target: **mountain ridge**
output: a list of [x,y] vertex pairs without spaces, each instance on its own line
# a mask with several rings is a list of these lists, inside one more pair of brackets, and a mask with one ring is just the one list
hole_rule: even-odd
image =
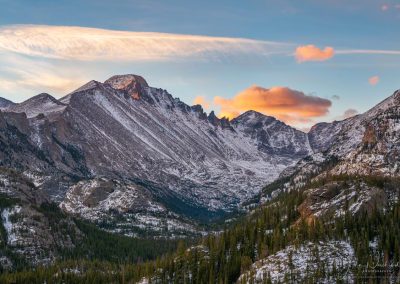
[[[85,186],[96,184],[95,179],[104,178],[112,183],[126,184],[128,189],[143,186],[149,190],[146,199],[163,207],[174,208],[181,221],[188,217],[206,219],[241,209],[240,204],[258,194],[265,184],[275,179],[282,170],[312,152],[307,135],[277,120],[255,112],[248,112],[232,122],[225,118],[217,118],[213,112],[207,115],[201,106],[189,106],[162,89],[150,87],[142,77],[134,75],[112,76],[103,83],[91,81],[55,102],[49,95],[39,95],[13,107],[13,112],[28,113],[23,123],[28,125],[25,132],[27,143],[46,160],[35,158],[22,163],[27,166],[21,170],[35,178],[34,182],[49,195],[51,200],[64,205],[72,214],[94,216],[94,210],[105,212],[111,210],[124,211],[127,205],[113,203],[113,208],[103,205],[109,191],[91,207],[87,206],[77,187],[79,182],[86,182]],[[135,198],[129,191],[121,190],[119,194],[131,203],[130,210],[135,213]],[[160,221],[166,219],[158,213],[147,211],[151,216]],[[16,159],[24,160],[22,155]]]

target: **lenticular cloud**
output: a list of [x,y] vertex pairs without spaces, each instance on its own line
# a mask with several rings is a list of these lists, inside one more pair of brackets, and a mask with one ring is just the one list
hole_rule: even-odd
[[144,32],[119,31],[81,27],[51,26],[21,25],[0,27],[0,50],[38,57],[75,60],[119,60],[146,61],[184,59],[218,59],[233,55],[237,56],[244,55],[268,56],[274,54],[288,54],[292,48],[288,44],[239,38],[231,38],[172,34]]

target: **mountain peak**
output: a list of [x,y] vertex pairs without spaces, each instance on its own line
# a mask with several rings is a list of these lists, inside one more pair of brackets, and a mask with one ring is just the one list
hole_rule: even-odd
[[47,93],[41,93],[37,95],[33,97],[32,97],[24,102],[37,101],[50,101],[56,103],[56,104],[59,103],[58,100],[49,94]]
[[112,88],[120,90],[126,90],[130,85],[135,84],[139,84],[143,87],[149,87],[149,86],[144,78],[138,75],[131,74],[128,74],[124,75],[117,75],[113,76],[105,81],[104,83],[110,85]]
[[248,110],[232,120],[232,123],[235,124],[241,123],[254,122],[261,121],[267,119],[271,120],[272,121],[276,120],[276,118],[262,114],[262,113],[252,110]]
[[139,100],[143,94],[143,88],[148,88],[149,86],[144,78],[138,75],[130,74],[126,74],[128,75],[117,75],[113,76],[104,82],[104,84],[108,85],[112,88],[116,90],[120,90],[125,92],[135,100]]
[[9,111],[19,113],[26,113],[27,117],[30,118],[34,117],[40,114],[48,114],[58,112],[63,110],[67,106],[63,102],[59,101],[52,96],[46,93],[42,93],[33,97],[32,97],[25,101],[21,103],[12,105],[8,109]]
[[0,109],[5,109],[15,104],[15,103],[7,99],[0,97]]

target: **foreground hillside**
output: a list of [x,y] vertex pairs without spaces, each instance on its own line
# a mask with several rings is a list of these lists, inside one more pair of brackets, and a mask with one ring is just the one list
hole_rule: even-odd
[[[32,271],[4,274],[0,278],[1,282],[36,283],[72,282],[79,283],[127,283],[139,281],[143,283],[251,283],[289,282],[295,281],[312,283],[319,282],[362,282],[367,280],[373,283],[381,281],[398,282],[399,270],[396,264],[400,259],[400,229],[399,180],[390,178],[349,176],[345,177],[333,177],[325,183],[337,183],[336,192],[346,191],[355,186],[363,186],[362,190],[368,191],[378,189],[387,194],[396,197],[395,201],[376,205],[355,211],[351,209],[358,206],[358,198],[349,199],[342,215],[333,218],[331,214],[322,214],[310,222],[302,209],[307,206],[308,191],[320,187],[315,184],[309,184],[301,189],[281,194],[222,232],[204,237],[197,245],[185,247],[181,245],[175,253],[158,258],[157,261],[137,264],[126,262],[117,264],[110,260],[105,262],[71,261]],[[368,268],[377,266],[379,269]]]

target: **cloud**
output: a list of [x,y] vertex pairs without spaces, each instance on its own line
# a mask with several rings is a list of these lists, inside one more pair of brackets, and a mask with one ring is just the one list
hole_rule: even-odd
[[296,60],[300,63],[308,61],[324,61],[329,59],[333,57],[335,53],[334,49],[331,47],[325,47],[323,50],[313,45],[308,45],[304,46],[301,46],[297,47],[295,54]]
[[372,76],[374,77],[370,77],[368,80],[369,84],[373,86],[377,85],[378,84],[380,80],[379,76]]
[[385,12],[386,11],[389,9],[389,5],[385,4],[381,5],[381,10]]
[[41,92],[47,92],[56,95],[64,95],[80,86],[90,80],[90,74],[85,73],[93,73],[93,71],[81,65],[77,69],[75,65],[71,66],[64,64],[54,64],[14,54],[6,53],[4,54],[0,53],[0,62],[3,62],[0,66],[0,93],[3,95],[16,102],[24,100],[31,96]]
[[285,43],[262,41],[240,38],[232,38],[173,34],[145,32],[120,31],[81,27],[26,25],[14,25],[10,26],[0,26],[0,50],[31,56],[46,58],[88,61],[102,60],[107,61],[121,60],[136,61],[151,61],[189,59],[207,59],[216,60],[232,55],[237,56],[241,55],[264,56],[275,54],[289,54],[292,47]]
[[346,50],[337,50],[334,52],[338,55],[351,55],[355,54],[366,55],[400,55],[400,50],[381,50],[361,49],[348,49]]
[[343,112],[342,119],[346,119],[350,117],[352,117],[358,114],[358,111],[355,109],[349,108],[351,109],[347,109],[344,113]]
[[193,104],[196,105],[200,105],[205,109],[209,109],[210,107],[210,102],[203,96],[196,96],[194,100],[193,99]]
[[285,87],[275,87],[268,89],[257,86],[252,86],[230,99],[226,99],[218,96],[214,98],[213,104],[220,107],[219,117],[227,117],[231,119],[248,110],[254,110],[277,118],[287,123],[309,123],[314,118],[323,116],[327,114],[332,103],[330,100],[315,96],[307,95],[302,92]]
[[340,100],[340,96],[336,95],[333,95],[331,98],[334,100]]

